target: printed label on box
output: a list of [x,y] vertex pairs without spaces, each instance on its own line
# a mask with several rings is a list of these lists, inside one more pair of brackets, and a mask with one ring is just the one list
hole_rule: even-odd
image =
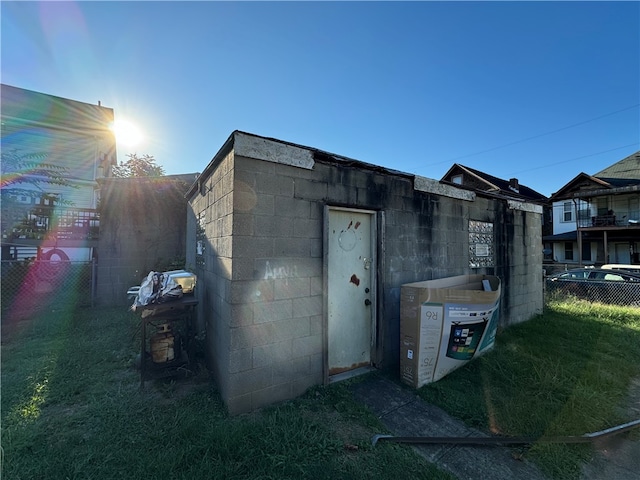
[[501,293],[500,278],[493,276],[473,274],[406,284],[402,286],[401,305],[401,369],[403,381],[417,388],[425,384],[434,382],[485,352],[493,346],[499,321],[499,309]]
[[419,346],[420,364],[418,374],[418,380],[421,382],[428,382],[433,381],[433,375],[437,361],[443,318],[443,305],[438,303],[424,303],[421,307],[420,340]]

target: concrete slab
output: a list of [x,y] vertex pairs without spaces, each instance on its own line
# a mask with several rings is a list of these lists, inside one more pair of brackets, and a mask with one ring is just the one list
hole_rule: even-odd
[[625,433],[606,439],[606,444],[595,444],[597,450],[592,461],[583,466],[581,480],[623,480],[636,479],[640,478],[640,440],[631,440]]
[[[640,479],[640,439],[636,433],[631,431],[617,435],[603,438],[595,442],[594,446],[595,452],[591,461],[583,466],[581,480],[617,480]],[[640,418],[640,377],[633,379],[629,388],[627,405],[620,412],[623,418],[627,418],[632,421]]]
[[[369,408],[394,436],[469,437],[487,437],[484,433],[468,427],[462,422],[450,416],[441,409],[424,401],[411,389],[377,375],[371,375],[363,381],[351,386],[355,399]],[[498,446],[464,446],[444,444],[430,445],[413,445],[414,449],[428,461],[455,475],[459,480],[482,480],[486,479],[505,480],[542,480],[546,478],[535,465],[512,457],[510,448]],[[626,480],[640,478],[640,439],[627,432],[594,441],[594,457],[582,467],[580,480]],[[628,414],[640,418],[640,395],[634,395]],[[637,387],[634,392],[640,391],[640,378]]]
[[[363,381],[351,386],[355,399],[369,408],[395,436],[450,436],[454,437],[485,436],[482,432],[469,428],[462,422],[448,415],[441,409],[422,400],[410,389],[379,376],[373,375]],[[412,447],[426,459],[454,475],[461,480],[547,480],[537,467],[529,462],[515,459],[508,448],[497,446],[418,445]]]

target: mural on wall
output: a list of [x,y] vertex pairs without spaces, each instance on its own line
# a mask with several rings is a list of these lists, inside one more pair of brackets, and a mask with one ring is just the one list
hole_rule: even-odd
[[494,244],[493,223],[470,220],[469,223],[469,264],[470,268],[475,268],[490,267],[494,266]]

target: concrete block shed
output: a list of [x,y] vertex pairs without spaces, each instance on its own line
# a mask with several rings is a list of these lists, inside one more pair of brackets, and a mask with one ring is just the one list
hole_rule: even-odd
[[391,170],[300,145],[234,131],[188,192],[186,265],[198,275],[198,324],[206,333],[208,364],[230,413],[241,413],[301,395],[307,388],[374,368],[399,371],[400,331],[400,286],[405,283],[473,273],[500,276],[503,288],[500,317],[502,326],[525,321],[543,310],[542,269],[541,206],[446,185],[434,180]]

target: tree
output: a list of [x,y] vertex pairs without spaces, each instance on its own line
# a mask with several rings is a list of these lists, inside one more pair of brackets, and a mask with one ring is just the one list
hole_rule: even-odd
[[119,178],[140,177],[154,177],[163,176],[165,173],[163,167],[156,164],[156,160],[152,155],[144,154],[141,158],[135,153],[131,154],[128,154],[129,159],[124,162],[120,162],[120,165],[112,168],[112,175]]
[[[47,201],[48,205],[74,205],[71,201],[62,198],[45,187],[49,185],[75,189],[80,187],[70,180],[68,170],[64,167],[42,161],[47,157],[48,153],[21,153],[18,148],[3,149],[0,155],[1,165],[1,175],[0,192],[1,204],[0,227],[3,235],[11,235],[23,225],[34,205]],[[24,202],[25,198],[31,200]]]
[[41,160],[47,157],[47,153],[22,153],[17,148],[1,152],[1,190],[3,202],[15,197],[39,198],[49,193],[43,189],[43,185],[55,185],[73,188],[80,188],[70,181],[68,169],[61,166],[42,162]]

